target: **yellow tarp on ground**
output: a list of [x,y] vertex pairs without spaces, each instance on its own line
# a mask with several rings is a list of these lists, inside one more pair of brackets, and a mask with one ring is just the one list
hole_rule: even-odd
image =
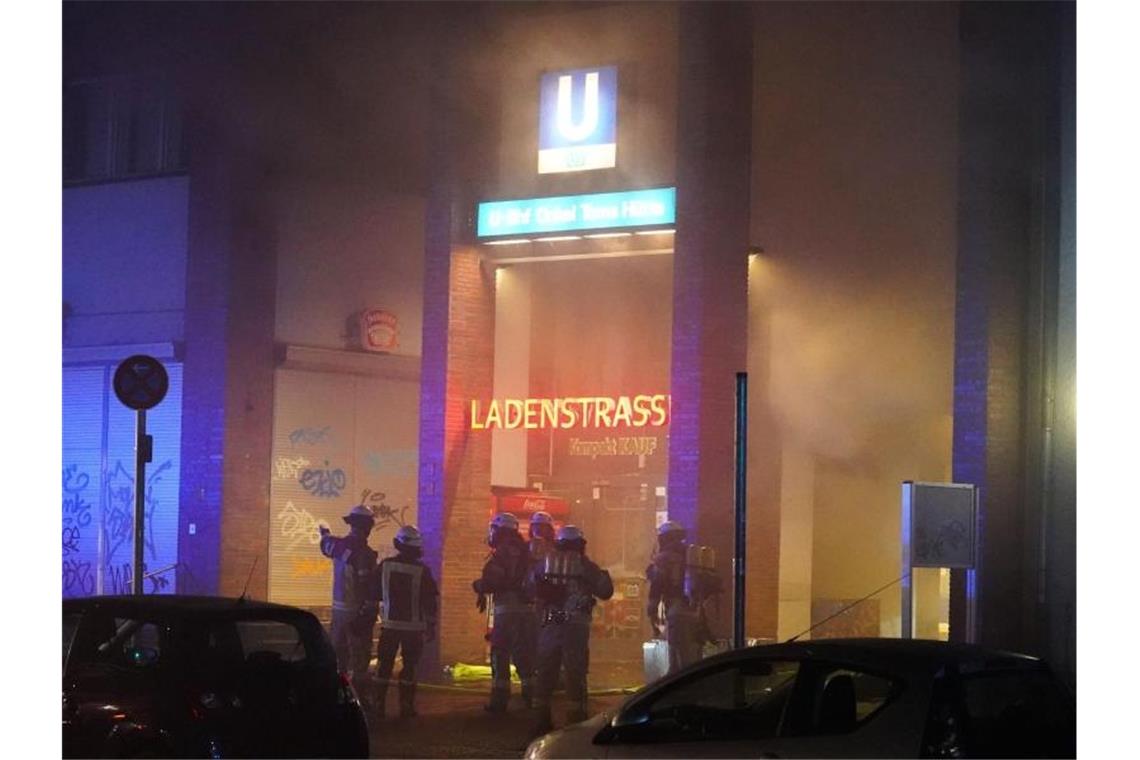
[[[460,683],[483,680],[490,680],[492,676],[491,666],[487,665],[478,665],[462,663],[457,663],[449,667],[451,678],[456,683]],[[511,681],[516,684],[520,682],[515,666],[511,665]]]

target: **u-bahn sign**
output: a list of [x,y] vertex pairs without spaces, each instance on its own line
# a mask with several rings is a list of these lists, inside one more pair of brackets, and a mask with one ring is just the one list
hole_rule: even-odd
[[545,174],[611,168],[616,165],[617,70],[615,66],[553,72],[543,75],[540,84],[540,100],[538,174]]
[[116,397],[128,408],[136,410],[147,410],[155,406],[163,400],[169,388],[168,374],[162,364],[155,358],[145,355],[133,355],[120,363],[114,373],[113,386]]

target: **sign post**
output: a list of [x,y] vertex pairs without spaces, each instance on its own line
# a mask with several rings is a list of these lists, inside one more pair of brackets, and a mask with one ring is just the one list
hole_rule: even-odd
[[745,595],[746,512],[747,507],[746,494],[747,470],[747,373],[740,372],[736,374],[736,453],[734,494],[735,500],[734,602],[734,648],[742,648],[745,644]]
[[134,543],[134,562],[132,572],[132,593],[138,595],[143,593],[143,572],[145,537],[145,469],[153,454],[153,438],[146,433],[146,411],[162,401],[169,389],[169,378],[163,365],[155,358],[144,355],[133,355],[119,364],[114,375],[113,386],[116,396],[126,407],[136,410],[135,484]]
[[967,615],[965,641],[974,641],[975,601],[973,590],[976,559],[978,496],[976,485],[953,483],[922,483],[904,480],[902,484],[901,543],[902,552],[901,615],[901,638],[913,638],[915,634],[913,569],[917,567],[963,569],[967,571]]

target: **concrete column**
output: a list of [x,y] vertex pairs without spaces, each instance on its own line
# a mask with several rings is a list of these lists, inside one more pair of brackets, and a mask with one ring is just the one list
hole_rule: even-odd
[[[495,274],[494,398],[524,398],[529,396],[531,319],[531,279],[527,267],[497,267]],[[495,485],[521,487],[527,486],[527,431],[523,429],[509,430],[491,430],[492,444],[491,483]]]

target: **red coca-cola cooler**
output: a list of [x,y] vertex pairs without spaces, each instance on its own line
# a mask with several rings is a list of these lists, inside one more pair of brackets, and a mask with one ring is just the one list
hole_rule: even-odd
[[570,509],[568,500],[543,492],[529,489],[493,486],[490,509],[490,516],[503,512],[511,513],[518,518],[521,532],[526,536],[528,532],[530,518],[535,512],[544,511],[550,514],[554,521],[556,529],[560,527],[569,519]]

